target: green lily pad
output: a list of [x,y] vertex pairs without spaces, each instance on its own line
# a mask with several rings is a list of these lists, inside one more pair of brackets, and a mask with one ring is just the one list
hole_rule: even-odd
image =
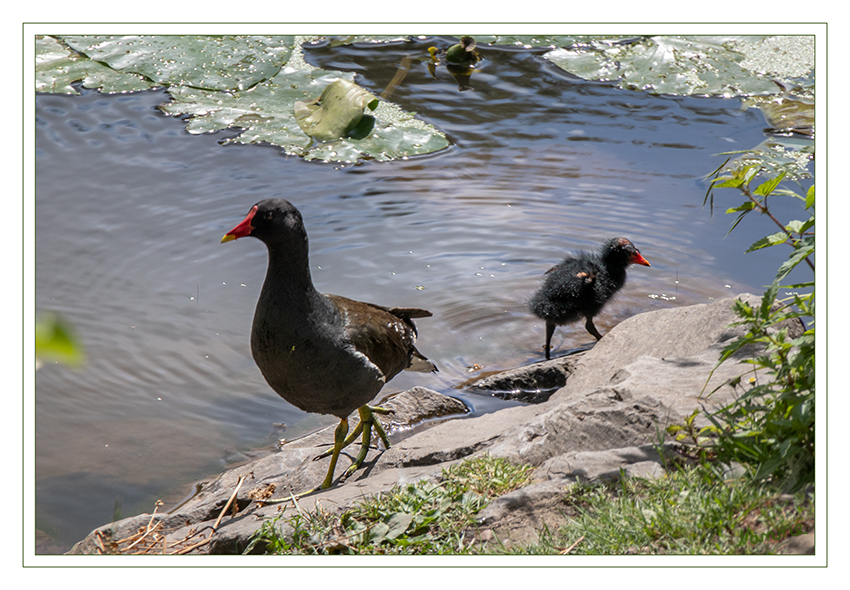
[[159,86],[189,86],[218,90],[244,90],[275,75],[291,55],[294,37],[290,36],[70,36],[62,38],[70,47],[93,60],[103,63],[118,71],[132,72],[143,76]]
[[475,39],[478,45],[501,46],[518,46],[528,49],[532,48],[561,47],[576,47],[586,45],[607,45],[625,39],[634,39],[634,36],[612,36],[604,37],[583,35],[575,36],[542,36],[520,35],[476,35]]
[[[754,71],[752,67],[762,67],[763,61],[755,58],[763,53],[761,46],[773,38],[761,36],[731,37],[692,37],[675,36],[671,37],[644,37],[629,43],[607,44],[595,44],[568,49],[560,48],[547,53],[545,57],[563,69],[584,79],[616,82],[621,88],[669,95],[736,96],[767,95],[780,93],[781,89],[773,80],[792,78],[809,69],[799,68],[792,72],[771,72],[773,76]],[[804,43],[788,50],[792,55],[795,51],[804,54],[803,62],[808,63],[810,46]]]
[[47,36],[36,36],[36,91],[40,92],[70,94],[79,94],[71,85],[76,82],[82,82],[86,88],[99,88],[106,93],[119,93],[146,90],[152,87],[142,76],[116,71],[100,63],[89,59],[70,50],[53,37]]
[[[382,44],[404,42],[408,42],[415,38],[414,36],[404,35],[375,35],[371,36],[367,35],[349,35],[345,36],[319,36],[311,38],[307,43],[308,45],[312,44],[327,43],[332,47],[356,44]],[[419,36],[420,39],[428,38],[425,36]]]
[[319,99],[307,102],[298,100],[294,104],[294,112],[296,120],[304,133],[318,140],[327,141],[343,138],[356,128],[362,119],[366,108],[373,110],[378,106],[378,98],[356,84],[341,78],[328,85],[323,91]]
[[[107,92],[137,91],[157,86],[165,86],[173,101],[158,107],[165,113],[176,116],[188,115],[185,128],[193,135],[237,127],[243,131],[227,141],[238,143],[266,143],[282,147],[289,154],[328,161],[354,162],[361,159],[389,160],[430,153],[448,147],[448,141],[443,133],[390,103],[381,100],[371,117],[363,117],[361,106],[359,121],[370,123],[351,130],[346,123],[340,128],[350,136],[320,126],[313,129],[317,141],[301,129],[293,111],[296,102],[311,102],[333,82],[343,80],[353,85],[354,73],[321,70],[305,63],[301,46],[309,38],[286,36],[245,36],[223,37],[195,36],[135,36],[113,37],[77,36],[73,37],[42,37],[37,40],[37,91],[75,93],[71,84],[82,80],[85,86]],[[374,96],[366,102],[374,106]]]
[[353,83],[354,73],[322,70],[305,63],[298,38],[291,58],[274,77],[243,92],[217,92],[183,86],[169,89],[173,101],[160,107],[164,112],[174,115],[191,115],[186,128],[191,133],[202,133],[239,126],[244,130],[236,137],[230,139],[227,143],[268,143],[282,147],[287,153],[300,156],[306,159],[352,163],[362,159],[385,161],[430,153],[448,147],[448,141],[443,133],[389,102],[381,100],[373,112],[374,124],[370,133],[365,138],[343,137],[334,140],[315,142],[313,138],[303,132],[295,117],[295,102],[310,102],[333,82],[340,79]]
[[293,108],[296,101],[308,100],[320,94],[325,87],[337,79],[353,79],[353,73],[346,73],[313,69],[282,72],[270,80],[242,92],[221,92],[185,86],[171,87],[169,91],[173,101],[159,107],[165,113],[176,116],[190,115],[185,127],[189,133],[197,134],[233,128],[243,128],[239,136],[230,139],[227,143],[267,143],[282,147],[288,154],[301,155],[313,143],[313,139],[302,131],[295,118]]

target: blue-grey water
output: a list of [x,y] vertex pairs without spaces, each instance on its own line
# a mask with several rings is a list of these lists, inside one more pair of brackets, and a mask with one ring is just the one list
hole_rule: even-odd
[[[402,161],[345,166],[304,161],[267,146],[219,145],[235,131],[196,136],[187,133],[181,120],[164,116],[154,107],[169,100],[164,90],[111,97],[84,90],[81,96],[38,95],[36,118],[36,309],[58,311],[73,324],[86,348],[88,362],[79,370],[49,363],[36,376],[36,517],[43,551],[64,551],[95,527],[119,517],[150,511],[158,498],[172,505],[192,492],[194,484],[272,444],[279,436],[293,437],[335,420],[304,414],[270,391],[253,363],[249,348],[250,322],[265,270],[266,248],[251,239],[220,245],[221,236],[243,218],[252,204],[269,196],[286,197],[302,210],[310,238],[312,274],[319,290],[382,304],[428,308],[435,317],[421,320],[419,348],[440,367],[438,374],[403,373],[384,388],[385,393],[420,385],[461,397],[478,413],[497,410],[505,401],[455,390],[475,363],[487,371],[534,362],[542,357],[543,325],[525,311],[525,299],[538,285],[542,274],[568,252],[592,248],[614,234],[630,237],[653,267],[632,267],[626,287],[595,321],[602,332],[638,312],[709,301],[746,291],[760,293],[788,252],[776,248],[744,255],[747,246],[776,228],[755,215],[726,237],[732,217],[721,213],[741,200],[733,191],[720,192],[714,218],[702,206],[706,175],[723,160],[717,153],[754,147],[763,139],[765,123],[758,110],[742,110],[740,100],[652,96],[576,79],[541,59],[542,51],[483,49],[485,60],[464,93],[443,69],[434,80],[422,65],[414,68],[390,99],[446,132],[452,145],[442,153]],[[411,45],[311,49],[307,59],[322,68],[356,70],[359,84],[378,94],[385,88],[405,53],[423,54],[434,40]],[[561,352],[592,340],[579,326],[557,330],[553,343]],[[796,203],[773,200],[779,219],[796,218]]]

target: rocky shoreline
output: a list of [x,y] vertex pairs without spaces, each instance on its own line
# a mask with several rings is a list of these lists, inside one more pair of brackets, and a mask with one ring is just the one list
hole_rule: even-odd
[[[396,486],[427,478],[436,480],[448,464],[484,454],[534,465],[533,484],[496,499],[481,514],[480,531],[485,537],[495,535],[504,543],[531,542],[544,525],[555,529],[565,518],[558,508],[566,486],[580,478],[584,480],[625,476],[655,477],[664,473],[666,449],[673,453],[671,441],[660,444],[668,424],[679,423],[696,408],[710,408],[731,401],[734,390],[724,383],[748,370],[738,362],[726,362],[712,373],[723,347],[743,330],[729,325],[736,320],[729,298],[705,304],[649,312],[632,317],[615,327],[590,350],[485,377],[467,386],[528,403],[477,417],[464,417],[467,408],[458,400],[424,388],[415,388],[391,397],[383,405],[393,412],[381,418],[390,432],[430,419],[429,425],[382,452],[371,451],[363,468],[343,483],[300,499],[301,510],[319,505],[326,511],[345,510],[367,496],[385,492]],[[123,541],[156,532],[173,554],[240,554],[265,520],[278,514],[284,504],[266,502],[308,489],[323,479],[329,458],[314,461],[318,448],[333,442],[333,427],[283,445],[278,452],[226,471],[188,501],[168,514],[142,514],[97,528],[71,549],[70,554],[133,553]],[[813,552],[813,532],[789,543],[795,553]],[[801,324],[789,325],[791,336],[802,334]],[[745,293],[737,297],[757,304],[759,298]]]

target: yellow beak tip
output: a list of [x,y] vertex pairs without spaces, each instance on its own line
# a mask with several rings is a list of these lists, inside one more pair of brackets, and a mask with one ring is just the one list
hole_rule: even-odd
[[225,243],[236,239],[236,236],[232,234],[227,234],[221,239],[221,243]]

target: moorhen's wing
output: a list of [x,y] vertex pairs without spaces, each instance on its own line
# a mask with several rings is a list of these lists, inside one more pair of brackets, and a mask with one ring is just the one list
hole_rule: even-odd
[[344,334],[358,351],[367,356],[382,372],[387,382],[411,364],[411,356],[416,352],[414,345],[417,333],[411,317],[427,317],[432,314],[424,310],[413,308],[388,308],[335,295],[325,295],[341,311],[345,319]]

